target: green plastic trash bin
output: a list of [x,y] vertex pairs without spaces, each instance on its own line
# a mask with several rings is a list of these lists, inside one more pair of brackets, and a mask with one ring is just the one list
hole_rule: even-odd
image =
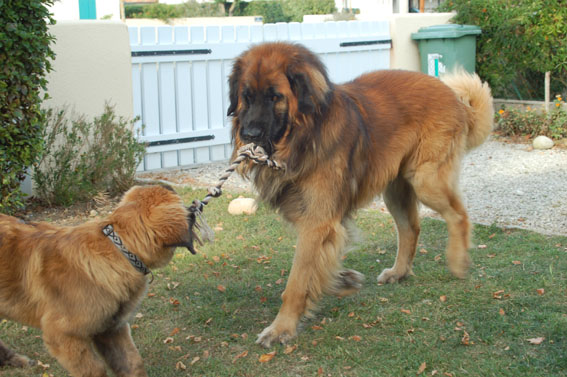
[[476,36],[481,34],[481,29],[473,25],[463,25],[447,24],[420,28],[417,33],[411,33],[411,38],[418,42],[420,55],[421,69],[423,72],[436,77],[445,72],[450,72],[455,68],[460,66],[472,74],[475,70],[476,42]]

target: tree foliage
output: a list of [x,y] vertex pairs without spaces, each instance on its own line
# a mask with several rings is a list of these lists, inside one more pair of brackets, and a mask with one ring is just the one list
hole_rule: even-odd
[[567,84],[567,4],[564,0],[448,0],[440,7],[440,11],[458,11],[452,22],[460,24],[471,24],[481,26],[482,32],[477,44],[477,72],[492,85],[494,94],[499,97],[529,99],[542,99],[544,95],[544,73],[549,70],[552,74],[552,90],[554,94],[565,93]]
[[0,212],[10,213],[23,206],[23,194],[20,189],[20,183],[24,179],[26,170],[36,162],[42,150],[42,132],[46,115],[40,109],[42,98],[41,90],[46,90],[47,82],[45,76],[51,69],[50,59],[55,58],[49,44],[55,39],[48,33],[48,25],[54,24],[47,7],[52,4],[53,0],[0,0],[0,169]]

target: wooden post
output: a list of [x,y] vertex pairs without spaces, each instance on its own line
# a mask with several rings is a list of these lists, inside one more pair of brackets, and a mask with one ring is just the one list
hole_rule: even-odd
[[120,0],[119,4],[120,10],[120,17],[121,21],[125,22],[126,17],[125,17],[124,0]]
[[420,13],[424,13],[425,11],[425,0],[419,0],[419,9]]
[[548,71],[546,72],[545,73],[545,108],[546,114],[549,110],[550,100],[550,72]]

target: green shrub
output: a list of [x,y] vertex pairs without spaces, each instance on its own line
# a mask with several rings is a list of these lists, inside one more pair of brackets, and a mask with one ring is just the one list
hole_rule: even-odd
[[496,97],[528,99],[544,99],[544,73],[548,71],[552,72],[552,92],[566,94],[567,80],[567,9],[566,1],[548,0],[448,0],[438,9],[442,11],[458,11],[453,22],[460,24],[471,24],[481,26],[482,32],[477,41],[477,70],[482,78],[488,81]]
[[257,0],[259,1],[243,2],[239,2],[234,12],[234,16],[262,16],[264,24],[265,23],[290,22],[290,18],[284,12],[282,0]]
[[125,14],[126,18],[148,18],[159,19],[167,22],[173,18],[196,17],[220,17],[225,16],[225,12],[223,4],[215,3],[199,3],[195,0],[190,0],[181,4],[162,4],[158,3],[154,4],[138,5],[129,5],[125,6]]
[[182,17],[222,17],[226,15],[225,10],[223,5],[218,3],[199,3],[195,0],[191,0],[179,5],[181,11]]
[[336,11],[334,0],[284,0],[283,2],[285,15],[292,21],[299,22],[303,22],[303,16],[307,14],[319,15],[332,14]]
[[125,4],[124,6],[124,10],[125,18],[143,18],[144,10],[144,5],[138,4]]
[[47,8],[54,1],[48,0],[0,0],[0,206],[0,212],[11,213],[23,206],[24,195],[20,189],[20,183],[24,179],[26,170],[35,163],[42,149],[42,132],[45,116],[40,108],[42,97],[41,90],[45,90],[47,82],[44,75],[51,70],[51,60],[55,56],[49,45],[54,39],[48,32],[48,25],[56,23],[51,17]]
[[554,139],[558,139],[567,138],[567,111],[564,106],[565,103],[560,95],[557,95],[552,108],[547,114],[542,110],[536,110],[529,107],[522,109],[510,108],[512,109],[500,109],[496,115],[496,129],[502,136],[524,136],[535,137],[540,135],[544,135]]
[[69,122],[65,111],[48,110],[48,123],[43,134],[45,142],[45,152],[33,176],[36,185],[37,197],[42,201],[50,205],[66,205],[79,201],[89,200],[99,192],[108,192],[114,195],[127,190],[133,183],[135,171],[145,152],[145,146],[138,142],[133,130],[135,120],[129,121],[115,115],[113,108],[106,104],[103,114],[90,122],[80,117]]

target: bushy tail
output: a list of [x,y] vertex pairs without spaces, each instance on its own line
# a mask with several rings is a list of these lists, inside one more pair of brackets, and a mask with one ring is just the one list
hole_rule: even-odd
[[493,101],[490,88],[487,83],[483,83],[477,74],[472,74],[462,70],[460,70],[442,77],[442,81],[451,88],[466,107],[468,116],[467,119],[468,130],[467,145],[467,150],[473,149],[483,143],[493,129],[493,124],[494,114]]

